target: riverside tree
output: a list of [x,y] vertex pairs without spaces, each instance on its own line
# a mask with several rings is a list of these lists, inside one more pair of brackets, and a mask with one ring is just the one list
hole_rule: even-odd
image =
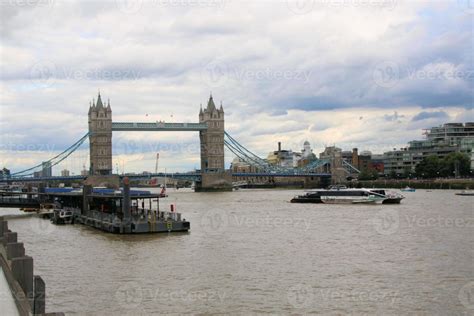
[[417,176],[423,178],[435,178],[440,176],[447,177],[453,176],[455,175],[466,176],[470,174],[470,159],[468,155],[464,153],[454,152],[447,155],[444,159],[439,159],[436,155],[431,155],[426,157],[416,166],[415,171]]

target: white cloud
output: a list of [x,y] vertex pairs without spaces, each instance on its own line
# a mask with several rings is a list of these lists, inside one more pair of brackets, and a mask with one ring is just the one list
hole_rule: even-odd
[[[278,140],[298,151],[306,138],[319,150],[326,144],[382,151],[419,137],[421,126],[408,120],[426,108],[445,111],[452,119],[470,118],[463,109],[472,107],[473,78],[469,75],[472,50],[468,39],[472,32],[467,12],[454,3],[392,0],[366,1],[309,0],[310,7],[296,7],[294,2],[281,1],[245,2],[225,0],[187,1],[146,0],[137,2],[117,1],[60,1],[38,0],[37,5],[23,6],[13,0],[2,4],[0,110],[1,143],[22,146],[43,144],[54,145],[59,151],[86,133],[88,104],[100,88],[103,98],[111,98],[114,120],[152,121],[156,120],[196,122],[200,103],[205,103],[211,90],[217,101],[223,100],[226,116],[226,127],[242,143],[262,155],[275,148]],[[121,133],[114,136],[118,159],[125,160],[120,152],[127,143],[147,144],[141,156],[136,150],[127,159],[130,171],[153,170],[153,152],[174,141],[187,151],[198,142],[197,134],[172,134]],[[200,158],[194,153],[178,155],[174,149],[168,159],[164,154],[162,165],[169,164],[170,168],[191,169]],[[17,159],[14,151],[2,151],[0,163],[14,169],[28,166],[29,160]],[[384,120],[384,115],[392,115],[395,110],[400,116],[395,121]],[[425,73],[441,74],[437,78],[421,77]],[[45,159],[46,154],[40,153],[36,160]]]

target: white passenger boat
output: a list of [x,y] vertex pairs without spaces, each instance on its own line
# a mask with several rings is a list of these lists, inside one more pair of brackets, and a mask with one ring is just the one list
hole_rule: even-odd
[[302,195],[294,197],[291,201],[293,203],[314,203],[337,204],[399,204],[404,197],[398,193],[382,189],[349,189],[343,186],[335,186],[328,189],[314,190]]

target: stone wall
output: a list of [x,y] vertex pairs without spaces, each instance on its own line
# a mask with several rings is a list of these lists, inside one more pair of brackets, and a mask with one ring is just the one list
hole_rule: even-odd
[[105,176],[96,175],[92,176],[89,176],[85,179],[83,184],[86,185],[94,187],[105,187],[109,188],[118,189],[120,188],[120,177],[117,175],[111,175]]
[[206,173],[201,173],[201,182],[196,184],[196,189],[195,187],[196,192],[215,191],[232,191],[232,176],[230,171],[224,171],[226,172]]
[[45,284],[41,277],[34,275],[33,264],[33,258],[25,254],[25,249],[23,243],[18,242],[17,237],[17,233],[8,229],[8,222],[2,217],[0,217],[0,265],[9,286],[17,308],[20,315],[65,315],[62,313],[50,313],[46,314],[45,309],[45,301],[46,293]]

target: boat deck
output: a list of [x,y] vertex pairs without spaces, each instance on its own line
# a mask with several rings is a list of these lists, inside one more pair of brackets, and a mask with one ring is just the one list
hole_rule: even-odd
[[128,220],[119,217],[115,214],[109,214],[97,211],[90,211],[85,214],[78,215],[75,219],[75,223],[79,223],[111,233],[127,234],[146,233],[173,232],[187,232],[190,228],[190,223],[182,218],[180,213],[172,212],[153,211],[147,210],[142,210],[130,216],[132,217]]

